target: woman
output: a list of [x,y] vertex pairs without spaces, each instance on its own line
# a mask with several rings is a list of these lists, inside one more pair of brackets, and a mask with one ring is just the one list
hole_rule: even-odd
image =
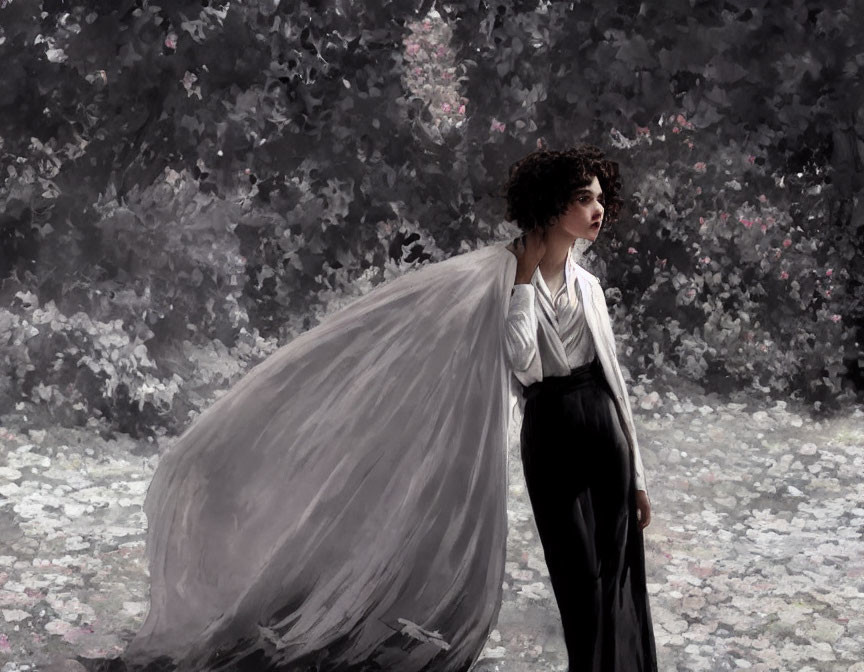
[[505,357],[506,323],[517,260],[502,244],[489,246],[425,266],[379,286],[273,353],[198,417],[161,458],[145,498],[151,609],[123,656],[100,669],[207,671],[223,670],[353,672],[466,672],[478,657],[497,618],[502,596],[507,527],[506,450],[513,378]]
[[513,166],[507,187],[508,215],[528,233],[510,249],[518,260],[507,320],[507,359],[526,397],[520,443],[526,483],[563,626],[570,668],[574,672],[633,672],[657,669],[654,639],[646,588],[642,531],[649,523],[651,514],[644,473],[624,383],[615,356],[614,339],[599,282],[576,263],[579,251],[597,239],[607,207],[613,219],[620,206],[617,164],[603,159],[598,149],[589,146],[566,152],[535,152]]

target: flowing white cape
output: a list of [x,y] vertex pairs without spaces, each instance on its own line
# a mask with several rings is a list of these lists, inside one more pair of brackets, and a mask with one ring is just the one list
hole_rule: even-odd
[[465,672],[478,657],[499,614],[506,547],[506,458],[511,376],[504,360],[503,328],[517,260],[501,243],[428,265],[379,286],[272,354],[194,421],[160,461],[146,496],[151,603],[147,619],[122,658],[133,667],[166,655],[182,670],[215,670],[257,652],[258,669],[300,669],[318,660],[322,670],[379,670],[397,672]]

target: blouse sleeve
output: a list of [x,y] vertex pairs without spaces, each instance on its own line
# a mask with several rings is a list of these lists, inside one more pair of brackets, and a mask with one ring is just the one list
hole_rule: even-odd
[[527,370],[537,352],[537,340],[536,336],[538,324],[535,309],[535,289],[532,284],[524,283],[515,284],[510,300],[506,323],[505,346],[508,363],[513,370],[521,372]]

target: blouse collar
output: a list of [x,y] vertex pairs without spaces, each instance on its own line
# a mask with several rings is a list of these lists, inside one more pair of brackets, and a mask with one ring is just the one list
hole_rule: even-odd
[[[565,277],[565,284],[568,300],[571,306],[575,306],[577,301],[577,290],[576,285],[578,278],[580,267],[577,260],[581,259],[587,249],[594,242],[587,239],[576,239],[569,249],[564,271]],[[538,266],[535,271],[539,281],[542,282],[548,293],[548,287],[543,279]]]

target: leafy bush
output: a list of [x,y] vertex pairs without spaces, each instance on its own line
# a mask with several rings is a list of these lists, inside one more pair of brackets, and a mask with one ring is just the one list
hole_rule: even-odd
[[[864,293],[858,259],[864,246],[854,202],[861,189],[859,58],[863,48],[847,2],[827,13],[800,3],[762,13],[734,3],[670,6],[539,3],[400,2],[369,4],[179,2],[158,6],[133,0],[60,7],[52,0],[0,2],[0,49],[6,86],[0,89],[0,307],[0,412],[39,403],[39,422],[81,423],[100,416],[108,426],[137,435],[179,430],[214,394],[232,384],[252,364],[374,285],[416,266],[511,236],[497,192],[510,163],[536,147],[561,147],[585,141],[606,146],[622,168],[631,199],[618,228],[604,231],[586,259],[618,300],[613,312],[623,363],[661,388],[684,376],[722,393],[742,387],[830,406],[862,390]],[[425,16],[434,3],[442,19]],[[831,46],[845,44],[842,62]]]

